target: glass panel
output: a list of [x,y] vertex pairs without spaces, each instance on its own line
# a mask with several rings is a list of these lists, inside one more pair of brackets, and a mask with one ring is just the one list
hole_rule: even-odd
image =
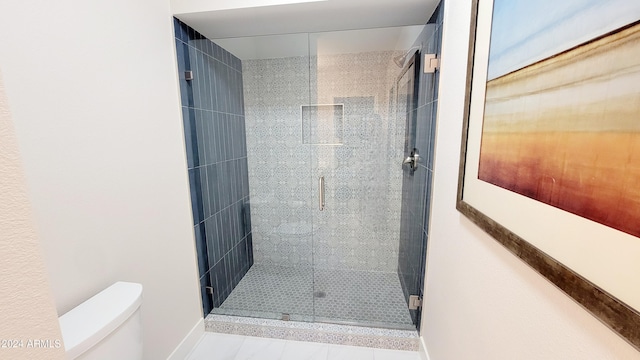
[[341,323],[392,328],[415,329],[407,305],[407,288],[398,272],[401,254],[401,216],[403,205],[403,173],[401,162],[406,157],[405,150],[412,148],[406,135],[415,133],[415,126],[408,122],[407,114],[415,115],[415,104],[408,104],[409,78],[402,80],[401,76],[416,48],[409,51],[425,26],[406,27],[213,40],[241,60],[249,192],[251,201],[250,215],[244,222],[251,229],[253,265],[222,303],[214,306],[213,313],[280,319],[285,315],[289,320]]
[[242,60],[244,100],[249,186],[251,202],[251,221],[254,264],[230,295],[220,307],[214,309],[213,313],[280,319],[288,314],[290,320],[313,321],[313,277],[312,234],[313,228],[311,212],[316,206],[316,196],[311,192],[312,180],[310,169],[310,147],[302,141],[301,107],[310,104],[309,93],[308,38],[306,34],[283,35],[214,40]]
[[[413,168],[408,164],[403,166],[401,221],[400,230],[399,264],[398,271],[406,299],[411,295],[421,295],[422,285],[418,272],[421,270],[424,254],[421,250],[421,246],[423,238],[422,223],[416,214],[422,209],[424,200],[421,189],[424,189],[426,170],[420,166]],[[397,83],[397,103],[396,114],[398,119],[405,122],[404,159],[423,153],[416,147],[417,114],[416,107],[417,93],[415,88],[416,66],[415,61],[417,60],[413,54]],[[410,312],[413,321],[417,324],[416,310]]]
[[249,193],[246,156],[244,112],[242,104],[242,77],[240,60],[228,53],[193,29],[175,18],[175,42],[181,95],[185,142],[191,198],[195,241],[197,252],[203,310],[205,314],[225,300],[234,289],[253,264],[252,237],[250,223]]
[[[399,247],[402,182],[402,169],[400,165],[403,158],[406,122],[404,116],[396,117],[395,104],[396,83],[404,65],[404,56],[423,26],[316,33],[310,34],[310,102],[326,107],[342,108],[340,142],[335,139],[337,116],[317,116],[317,128],[333,136],[333,144],[319,140],[311,146],[313,178],[325,178],[325,209],[314,208],[314,307],[315,321],[408,329],[414,328],[397,272]],[[314,193],[320,184],[313,182]]]

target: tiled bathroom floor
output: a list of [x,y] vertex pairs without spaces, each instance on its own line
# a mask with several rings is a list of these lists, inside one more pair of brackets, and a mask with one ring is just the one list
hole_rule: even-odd
[[280,319],[283,313],[290,314],[291,320],[300,321],[351,323],[370,326],[390,327],[404,329],[415,329],[410,317],[397,274],[373,272],[313,269],[308,267],[300,268],[254,264],[223,304],[218,309],[214,309],[213,313],[220,314]]
[[409,351],[378,349],[341,345],[336,345],[286,340],[261,338],[227,334],[211,333],[205,333],[199,342],[189,355],[186,360],[247,360],[251,359],[270,360],[285,360],[289,359],[296,360],[420,360],[419,352]]

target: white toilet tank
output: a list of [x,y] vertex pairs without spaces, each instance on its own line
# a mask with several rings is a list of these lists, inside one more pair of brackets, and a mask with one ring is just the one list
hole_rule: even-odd
[[68,359],[101,359],[138,360],[142,359],[142,330],[140,313],[139,309],[142,301],[142,285],[137,283],[117,282],[58,318]]

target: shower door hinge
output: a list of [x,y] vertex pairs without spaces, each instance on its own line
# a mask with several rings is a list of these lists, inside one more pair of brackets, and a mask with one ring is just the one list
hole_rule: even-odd
[[425,54],[424,57],[424,73],[434,73],[440,66],[440,62],[436,54]]
[[409,310],[417,310],[417,309],[422,307],[422,298],[417,295],[410,295],[409,300]]

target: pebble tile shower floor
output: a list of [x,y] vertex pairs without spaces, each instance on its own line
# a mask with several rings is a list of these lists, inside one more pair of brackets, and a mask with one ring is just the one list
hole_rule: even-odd
[[219,314],[279,319],[285,314],[289,314],[292,321],[310,321],[336,323],[349,323],[367,326],[387,327],[401,329],[414,329],[398,278],[396,273],[367,272],[363,271],[313,269],[309,267],[289,267],[258,264],[254,264],[245,276],[220,307],[211,312]]

